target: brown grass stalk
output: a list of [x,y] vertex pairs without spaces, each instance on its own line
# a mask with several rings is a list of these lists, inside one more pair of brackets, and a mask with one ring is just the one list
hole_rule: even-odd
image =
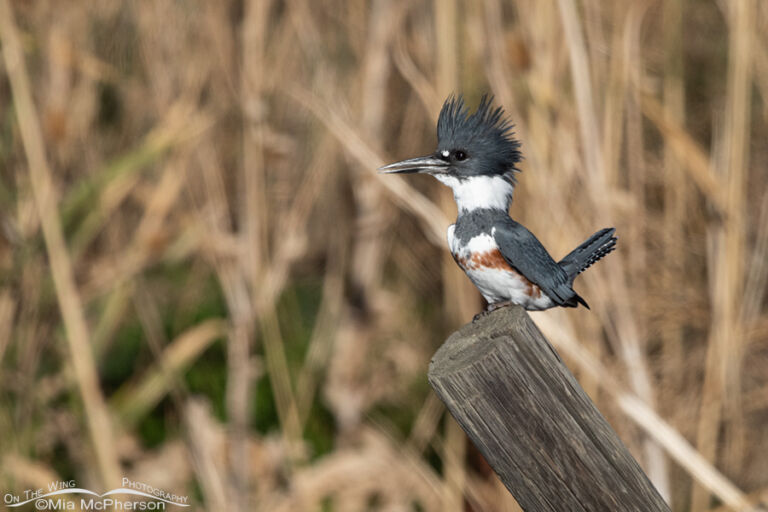
[[69,348],[69,361],[73,366],[80,394],[82,399],[93,449],[95,453],[104,489],[118,484],[120,469],[114,441],[110,415],[100,388],[97,370],[93,358],[88,329],[79,294],[74,279],[71,262],[61,229],[51,177],[38,116],[32,97],[28,74],[12,10],[8,0],[0,0],[0,33],[3,55],[15,103],[16,113],[29,166],[30,179],[50,263],[51,271],[64,324]]
[[0,290],[0,361],[1,363],[8,347],[11,335],[11,328],[13,325],[13,319],[17,305],[12,298],[11,293],[9,289]]
[[[570,55],[570,68],[576,104],[589,189],[601,217],[605,208],[606,174],[604,163],[602,159],[602,138],[598,130],[597,113],[594,105],[589,63],[574,2],[570,0],[559,0],[558,4]],[[637,325],[626,301],[619,301],[616,305],[616,315],[621,353],[627,366],[634,391],[652,407],[655,401],[653,386],[641,345],[641,336]],[[651,480],[668,502],[670,498],[669,476],[665,459],[658,446],[649,439],[644,443],[645,467]],[[629,292],[619,258],[613,258],[607,265],[610,277],[609,281],[611,286],[616,288],[616,297],[629,297]]]
[[[342,145],[344,150],[357,160],[358,164],[371,171],[385,164],[385,161],[370,145],[366,143],[348,122],[341,117],[331,108],[324,105],[316,98],[301,88],[293,87],[288,90],[291,97],[308,109],[324,124]],[[425,233],[434,244],[441,246],[445,246],[445,228],[449,223],[442,212],[431,202],[405,182],[402,178],[395,176],[380,177],[381,183],[399,205],[416,216],[426,226]]]
[[[716,441],[721,419],[726,421],[726,445],[725,460],[729,469],[736,470],[744,456],[744,420],[741,408],[741,373],[743,352],[742,329],[739,314],[744,286],[743,279],[745,260],[745,219],[746,169],[748,158],[751,88],[751,48],[753,39],[754,7],[751,1],[741,1],[729,6],[730,32],[726,110],[725,115],[723,160],[721,174],[726,184],[727,214],[724,233],[715,235],[718,242],[715,249],[714,263],[717,286],[713,290],[714,322],[707,357],[708,364],[702,394],[702,405],[697,434],[697,446],[707,459],[714,460],[716,452]],[[701,488],[694,487],[691,501],[694,511],[708,506],[709,497]]]
[[[670,282],[680,274],[686,263],[683,228],[688,204],[688,184],[681,169],[682,164],[671,146],[668,143],[664,150],[665,186],[665,216],[664,223],[667,228],[664,251],[665,257],[670,263],[665,280]],[[665,112],[670,118],[670,122],[684,126],[685,118],[685,86],[683,73],[684,67],[682,31],[685,1],[665,3],[663,9],[663,26],[665,45],[667,49],[664,67],[663,99]],[[675,370],[684,360],[683,333],[679,326],[671,323],[663,330],[663,348],[665,352],[664,385],[677,389],[680,385],[679,373]]]

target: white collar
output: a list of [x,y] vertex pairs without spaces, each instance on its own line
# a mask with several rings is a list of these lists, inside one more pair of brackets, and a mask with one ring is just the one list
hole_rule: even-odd
[[508,211],[515,187],[506,179],[500,176],[477,176],[461,178],[444,174],[434,174],[435,178],[452,189],[456,203],[460,213],[478,209],[499,209]]

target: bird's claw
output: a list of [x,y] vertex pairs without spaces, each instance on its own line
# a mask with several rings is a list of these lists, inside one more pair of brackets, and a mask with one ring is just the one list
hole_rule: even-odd
[[501,308],[509,306],[513,304],[511,301],[504,301],[488,304],[487,308],[474,316],[473,319],[473,323],[477,321],[487,315]]

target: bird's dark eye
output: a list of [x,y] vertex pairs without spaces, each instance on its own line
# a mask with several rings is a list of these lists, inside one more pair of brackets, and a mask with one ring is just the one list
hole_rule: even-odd
[[454,151],[453,155],[456,160],[461,161],[465,160],[467,158],[467,154],[463,151],[461,150],[458,150]]

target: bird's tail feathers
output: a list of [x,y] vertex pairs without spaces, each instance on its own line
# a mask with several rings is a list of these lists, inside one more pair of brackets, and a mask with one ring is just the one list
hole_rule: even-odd
[[574,296],[562,304],[565,307],[571,307],[575,308],[580,304],[587,309],[591,309],[587,302],[578,294],[574,292]]
[[567,255],[558,263],[565,271],[572,283],[576,276],[588,268],[596,262],[615,249],[618,238],[614,236],[615,228],[606,228],[597,232]]

